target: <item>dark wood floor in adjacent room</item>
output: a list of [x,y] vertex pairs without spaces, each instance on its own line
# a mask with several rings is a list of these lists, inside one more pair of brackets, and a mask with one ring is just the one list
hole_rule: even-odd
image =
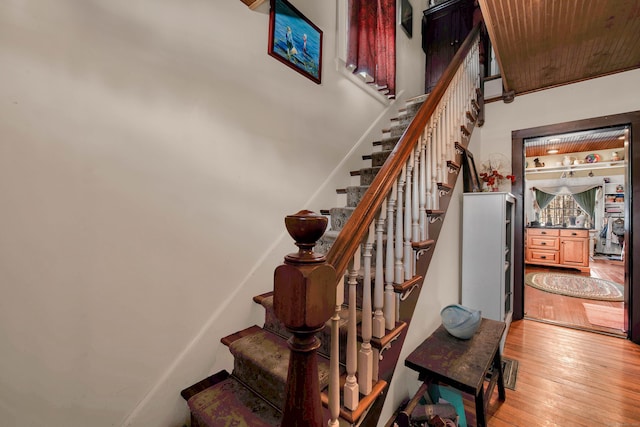
[[516,390],[506,390],[506,402],[498,402],[496,390],[490,402],[488,427],[520,426],[525,427],[548,426],[640,426],[640,347],[625,339],[528,320],[521,320],[512,323],[505,345],[504,356],[519,361]]

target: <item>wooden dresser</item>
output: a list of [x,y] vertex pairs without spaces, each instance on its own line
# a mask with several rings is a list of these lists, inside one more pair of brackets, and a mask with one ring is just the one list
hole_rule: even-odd
[[543,228],[526,228],[525,262],[528,264],[574,268],[586,273],[590,273],[589,260],[589,229],[573,229],[569,228],[565,229]]

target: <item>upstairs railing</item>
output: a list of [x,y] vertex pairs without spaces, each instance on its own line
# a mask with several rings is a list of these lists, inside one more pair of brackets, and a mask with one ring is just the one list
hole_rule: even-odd
[[[347,418],[352,424],[362,415],[361,398],[379,394],[378,365],[384,345],[373,345],[374,341],[380,343],[388,332],[396,327],[398,302],[403,296],[405,284],[415,282],[417,253],[430,246],[429,223],[439,217],[439,198],[451,189],[448,182],[456,154],[456,144],[460,137],[468,137],[470,124],[476,119],[474,111],[477,91],[480,87],[479,23],[465,41],[374,179],[324,259],[314,258],[313,263],[324,263],[334,271],[337,284],[332,320],[331,363],[329,390],[327,398],[330,415],[329,426],[338,426],[339,417]],[[304,412],[321,414],[320,391],[307,388],[304,382],[317,375],[317,371],[310,374],[307,366],[300,362],[314,358],[317,343],[310,342],[312,329],[318,326],[318,318],[312,325],[292,318],[292,313],[306,314],[308,309],[327,314],[334,297],[311,301],[316,291],[310,290],[296,292],[304,299],[297,308],[287,307],[291,297],[278,289],[292,289],[279,283],[277,273],[274,302],[286,318],[294,335],[290,342],[292,359],[289,370],[287,406],[293,401],[297,407],[285,408],[282,426],[319,426],[323,424],[316,414],[314,421],[303,417]],[[344,275],[348,278],[348,319],[346,351],[346,375],[340,398],[340,343],[338,331],[344,296]],[[357,295],[357,279],[362,261],[363,267],[362,308],[360,332],[361,345],[358,351],[356,299]],[[293,273],[287,285],[296,281],[299,286],[314,287],[313,280],[300,280],[306,273]],[[311,363],[311,369],[318,369]]]

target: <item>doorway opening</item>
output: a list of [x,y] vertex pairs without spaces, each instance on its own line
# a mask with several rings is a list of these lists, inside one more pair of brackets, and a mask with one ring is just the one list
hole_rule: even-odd
[[627,162],[630,128],[624,125],[528,138],[524,139],[524,261],[524,317],[568,327],[626,337],[624,298],[625,274],[624,239],[626,203],[629,199]]
[[[531,222],[531,218],[525,216],[524,208],[525,186],[525,140],[536,138],[549,138],[553,135],[562,135],[576,132],[625,126],[627,131],[627,143],[624,154],[626,165],[624,193],[629,196],[623,202],[625,218],[622,251],[624,274],[624,327],[628,339],[640,345],[640,282],[634,278],[634,266],[640,265],[640,250],[633,250],[640,247],[640,210],[637,205],[637,200],[640,200],[640,150],[636,149],[640,146],[640,111],[623,113],[559,123],[512,131],[512,172],[517,178],[511,189],[517,200],[514,222],[514,304],[513,320],[525,318],[525,231],[527,227],[525,220]],[[610,149],[609,156],[614,151]],[[601,157],[600,162],[605,162]]]

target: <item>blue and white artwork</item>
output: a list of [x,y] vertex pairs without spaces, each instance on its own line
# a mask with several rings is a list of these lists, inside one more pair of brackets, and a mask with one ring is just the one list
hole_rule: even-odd
[[321,68],[322,38],[322,31],[305,18],[298,10],[285,0],[274,0],[272,8],[272,17],[269,53],[273,56],[300,72],[307,75],[313,80],[320,84]]

